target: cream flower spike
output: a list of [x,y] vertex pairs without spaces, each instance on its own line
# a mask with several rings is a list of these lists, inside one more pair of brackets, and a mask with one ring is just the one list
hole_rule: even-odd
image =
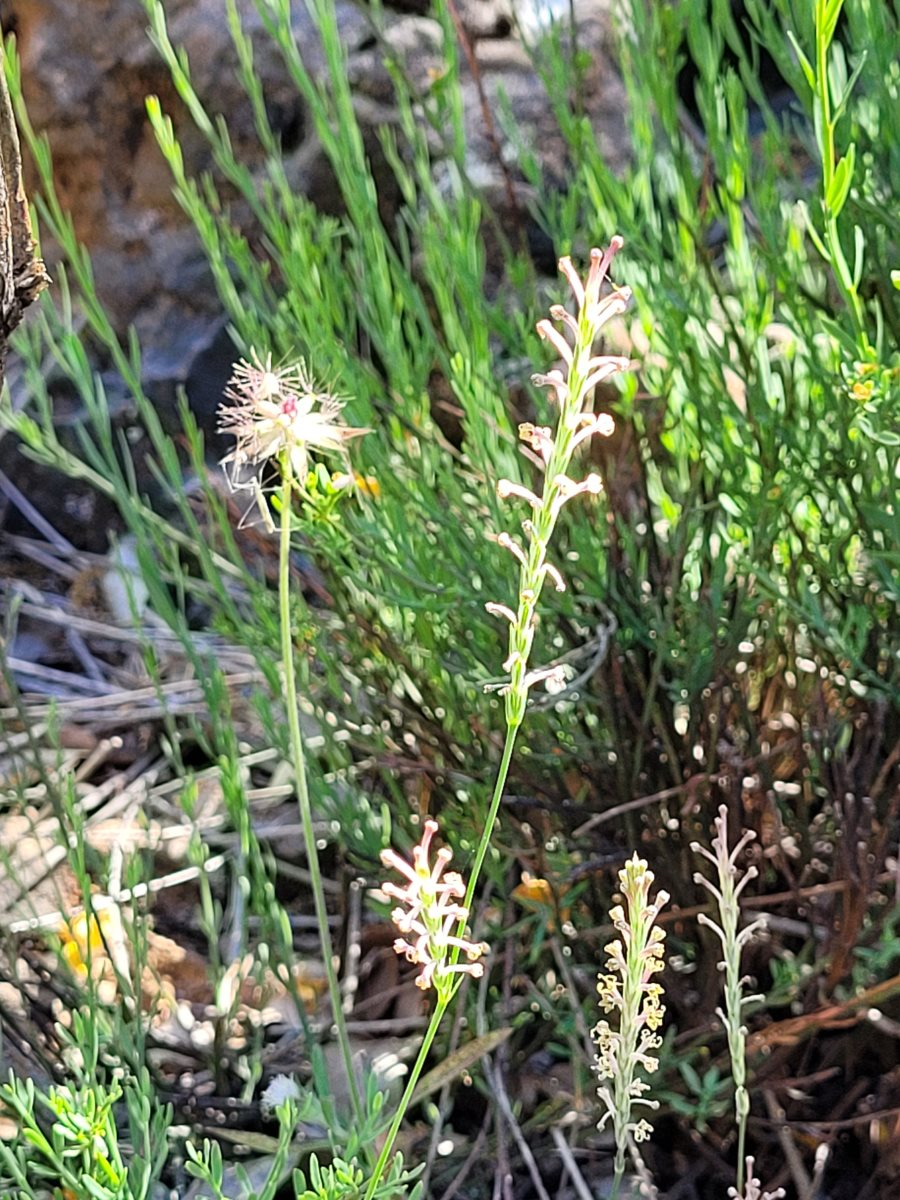
[[635,1108],[656,1109],[657,1102],[646,1097],[651,1088],[644,1077],[658,1070],[656,1052],[663,1042],[659,1033],[665,1010],[661,1000],[664,988],[653,977],[664,969],[664,932],[656,922],[660,912],[670,897],[662,889],[651,899],[650,890],[655,878],[646,861],[635,854],[618,874],[623,903],[610,910],[610,917],[619,936],[606,946],[606,970],[598,978],[599,1005],[605,1014],[618,1014],[614,1024],[603,1018],[591,1033],[598,1049],[594,1066],[600,1082],[598,1094],[605,1110],[598,1128],[611,1121],[616,1148],[614,1168],[616,1181],[621,1182],[629,1140],[645,1141],[653,1131],[645,1117],[635,1115]]
[[548,560],[548,547],[562,508],[578,495],[598,495],[603,489],[601,477],[593,473],[578,481],[568,477],[575,450],[595,436],[609,437],[615,430],[611,414],[592,412],[592,396],[596,386],[629,366],[628,358],[594,354],[594,343],[607,320],[625,311],[631,297],[628,288],[614,288],[601,295],[614,256],[622,245],[622,238],[614,237],[606,250],[592,249],[590,268],[583,283],[569,258],[560,259],[559,267],[569,284],[578,310],[574,316],[559,304],[550,309],[551,318],[538,321],[537,331],[553,348],[564,366],[532,377],[533,384],[551,389],[559,410],[556,429],[525,422],[518,429],[528,459],[544,477],[538,490],[505,478],[496,483],[499,498],[522,501],[532,510],[523,526],[528,538],[527,549],[506,533],[497,537],[497,544],[513,553],[519,566],[518,604],[514,615],[511,606],[490,602],[486,610],[509,621],[508,682],[503,685],[508,726],[517,728],[524,718],[529,688],[545,677],[546,671],[530,669],[529,661],[538,617],[537,608],[544,583],[549,578],[559,592],[566,588],[560,572]]
[[[382,864],[398,871],[406,880],[403,886],[388,882],[382,885],[382,891],[401,903],[392,913],[392,919],[401,935],[394,943],[394,950],[422,968],[415,983],[423,990],[434,987],[442,1001],[449,1000],[465,973],[479,978],[485,970],[481,958],[490,948],[484,943],[476,943],[458,934],[468,917],[468,909],[457,902],[465,896],[466,889],[460,873],[444,871],[453,856],[448,848],[437,849],[433,865],[429,861],[431,842],[439,827],[435,820],[426,820],[420,842],[412,851],[412,865],[390,848],[381,852]],[[461,955],[465,956],[466,962],[453,962]]]

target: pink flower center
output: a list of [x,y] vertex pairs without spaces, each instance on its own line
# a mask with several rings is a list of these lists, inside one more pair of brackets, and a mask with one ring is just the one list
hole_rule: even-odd
[[282,401],[280,407],[280,414],[288,419],[292,419],[297,416],[297,406],[296,399],[292,396],[287,396]]

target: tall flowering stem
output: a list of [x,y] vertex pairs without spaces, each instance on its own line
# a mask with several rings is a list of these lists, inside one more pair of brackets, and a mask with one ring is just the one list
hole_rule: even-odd
[[736,865],[742,851],[756,836],[753,831],[746,831],[730,852],[728,846],[728,809],[722,805],[714,822],[716,834],[712,841],[712,852],[699,843],[692,843],[691,849],[709,861],[715,869],[715,883],[699,872],[694,875],[694,880],[712,894],[717,903],[719,922],[701,913],[697,920],[713,930],[722,944],[723,958],[719,965],[724,973],[724,1008],[716,1009],[726,1031],[735,1090],[735,1110],[738,1138],[737,1194],[742,1195],[744,1190],[746,1129],[750,1109],[749,1094],[746,1087],[746,1030],[742,1018],[742,1008],[754,998],[743,995],[744,978],[741,972],[741,958],[743,946],[765,924],[761,918],[740,929],[740,895],[748,882],[757,876],[757,868],[751,865],[742,873]]
[[606,945],[606,971],[598,979],[599,1003],[605,1014],[618,1013],[615,1025],[603,1018],[591,1033],[598,1048],[595,1067],[600,1083],[598,1094],[606,1109],[599,1127],[611,1120],[616,1149],[612,1200],[618,1196],[624,1174],[630,1137],[637,1143],[649,1138],[653,1128],[643,1116],[635,1120],[634,1107],[657,1108],[657,1102],[646,1098],[651,1087],[638,1073],[652,1074],[659,1068],[655,1052],[662,1043],[658,1032],[665,1010],[661,1002],[663,988],[653,977],[664,969],[664,931],[655,922],[670,896],[662,890],[652,899],[649,893],[655,877],[645,861],[635,855],[618,874],[624,904],[614,907],[609,914],[619,937]]
[[522,498],[533,511],[521,525],[527,545],[523,546],[509,534],[500,534],[499,544],[513,554],[520,566],[517,611],[490,604],[488,610],[510,621],[509,652],[504,667],[511,675],[504,689],[507,725],[518,729],[524,718],[530,686],[547,677],[545,672],[530,670],[529,663],[537,621],[537,608],[545,582],[549,578],[560,592],[566,588],[561,575],[549,560],[547,551],[563,506],[577,494],[599,494],[603,483],[595,473],[576,483],[567,476],[575,449],[596,434],[610,436],[615,426],[609,414],[595,414],[585,408],[596,385],[628,366],[628,360],[617,356],[596,356],[592,350],[603,325],[612,317],[624,313],[631,295],[627,289],[616,289],[601,299],[600,292],[613,258],[623,241],[615,237],[606,251],[592,250],[588,276],[583,285],[568,257],[559,261],[578,305],[577,318],[560,305],[552,307],[550,315],[574,337],[573,346],[549,319],[538,322],[537,332],[557,351],[566,368],[533,377],[533,383],[551,389],[559,409],[555,437],[549,428],[523,424],[519,430],[521,439],[535,452],[543,467],[543,487],[540,495],[507,480],[500,480],[497,489],[501,498]]
[[613,259],[624,242],[615,236],[606,250],[592,249],[588,277],[582,282],[568,256],[560,260],[559,267],[569,283],[576,305],[576,316],[557,304],[550,309],[552,320],[540,320],[536,331],[555,349],[564,367],[533,376],[533,383],[549,388],[559,408],[555,431],[528,423],[520,425],[519,435],[543,471],[541,494],[502,478],[496,487],[500,498],[523,500],[532,511],[521,525],[525,544],[507,532],[501,533],[497,543],[513,555],[519,566],[518,597],[515,610],[503,603],[488,603],[487,611],[509,622],[508,654],[503,666],[510,676],[501,689],[505,697],[506,738],[488,814],[475,856],[463,907],[471,908],[477,882],[487,853],[502,798],[518,731],[525,717],[529,688],[555,675],[553,670],[532,669],[530,659],[538,618],[538,606],[545,582],[550,579],[557,591],[566,589],[562,576],[547,554],[563,506],[580,494],[598,495],[603,483],[595,473],[576,483],[568,475],[575,451],[595,435],[610,436],[615,426],[609,413],[595,414],[589,406],[595,386],[628,367],[628,358],[594,354],[594,345],[605,322],[625,311],[631,298],[628,288],[614,289],[600,296]]
[[250,362],[243,361],[235,368],[220,415],[220,429],[235,436],[235,448],[222,462],[239,472],[272,464],[280,483],[279,607],[282,670],[292,763],[320,942],[323,955],[334,1024],[344,1065],[355,1119],[361,1125],[364,1115],[343,1010],[342,996],[337,976],[308,787],[304,745],[299,716],[290,605],[290,555],[292,508],[295,491],[304,484],[310,450],[339,451],[347,439],[367,431],[348,428],[339,421],[341,402],[332,396],[316,392],[303,364],[274,369],[270,358],[252,355]]
[[409,867],[391,851],[385,851],[384,863],[400,871],[407,881],[402,889],[390,884],[385,889],[409,908],[395,911],[394,918],[402,935],[394,947],[422,967],[418,985],[435,988],[438,999],[410,1077],[363,1200],[372,1200],[433,1040],[463,974],[481,975],[483,947],[466,938],[466,924],[501,802],[518,733],[526,712],[528,690],[554,672],[530,669],[529,663],[537,620],[537,608],[546,578],[560,591],[565,587],[561,574],[548,559],[548,547],[563,506],[580,493],[598,494],[603,488],[599,477],[593,474],[576,483],[567,476],[575,450],[596,434],[608,436],[615,428],[609,414],[595,415],[588,405],[595,386],[629,365],[626,358],[594,355],[593,346],[604,323],[627,308],[631,293],[620,288],[600,297],[609,267],[623,240],[615,237],[606,251],[592,250],[589,274],[583,283],[567,257],[558,264],[570,285],[578,309],[575,317],[559,305],[551,308],[551,317],[568,331],[569,340],[548,319],[538,323],[538,332],[556,351],[564,366],[533,378],[534,383],[550,388],[558,405],[557,430],[523,423],[518,433],[544,474],[541,495],[505,479],[497,484],[499,497],[524,500],[532,512],[522,524],[525,546],[507,532],[498,536],[498,544],[512,553],[520,567],[517,610],[500,603],[487,604],[488,611],[510,622],[509,651],[503,668],[510,674],[501,691],[505,694],[506,736],[489,808],[464,894],[457,876],[442,874],[448,852],[439,850],[436,866],[428,867],[429,825]]
[[473,942],[464,935],[469,910],[458,903],[466,891],[461,875],[446,870],[452,856],[449,848],[438,849],[433,865],[430,860],[431,843],[439,828],[435,821],[427,820],[421,841],[413,850],[411,864],[390,848],[382,852],[382,864],[396,870],[404,880],[402,885],[387,881],[381,889],[398,903],[391,917],[400,935],[394,943],[394,950],[421,968],[416,983],[422,990],[435,989],[437,1002],[401,1099],[393,1118],[363,1200],[370,1200],[377,1189],[440,1024],[464,976],[480,977],[484,970],[482,958],[489,948],[486,944]]

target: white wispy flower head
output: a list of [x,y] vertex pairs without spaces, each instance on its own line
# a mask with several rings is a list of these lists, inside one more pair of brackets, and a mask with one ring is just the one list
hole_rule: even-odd
[[369,430],[345,426],[340,417],[345,401],[317,388],[303,360],[278,367],[273,366],[271,353],[263,357],[253,351],[249,360],[240,360],[234,368],[219,415],[219,432],[235,436],[236,446],[222,461],[235,468],[254,467],[272,459],[281,460],[286,456],[294,478],[302,483],[307,476],[310,450],[341,452],[347,441]]
[[269,1117],[282,1105],[290,1101],[298,1102],[303,1095],[300,1086],[294,1078],[282,1074],[273,1077],[261,1097],[261,1109],[264,1117]]

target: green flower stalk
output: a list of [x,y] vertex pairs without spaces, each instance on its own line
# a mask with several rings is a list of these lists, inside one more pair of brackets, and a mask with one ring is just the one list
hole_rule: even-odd
[[719,922],[701,913],[697,920],[713,930],[722,944],[723,958],[719,965],[724,974],[724,1008],[718,1008],[717,1012],[725,1027],[735,1088],[735,1110],[738,1138],[737,1195],[743,1195],[744,1184],[746,1129],[750,1109],[749,1096],[746,1086],[746,1030],[742,1020],[742,1007],[755,998],[743,996],[744,978],[741,973],[741,956],[744,945],[765,924],[761,918],[741,929],[739,897],[748,882],[757,876],[757,868],[751,865],[741,875],[736,864],[740,853],[756,836],[753,831],[746,831],[729,853],[728,846],[727,806],[721,805],[714,823],[716,834],[712,841],[712,852],[697,842],[692,843],[691,849],[708,860],[716,869],[716,882],[711,881],[698,871],[693,879],[712,894],[718,903]]
[[504,667],[510,676],[500,689],[505,696],[506,737],[490,803],[464,895],[457,875],[441,876],[449,852],[440,850],[433,870],[426,861],[433,831],[427,826],[411,868],[390,851],[385,851],[384,863],[401,871],[408,881],[403,890],[389,883],[384,890],[408,906],[408,911],[394,910],[400,932],[417,936],[399,938],[395,948],[423,967],[418,985],[434,986],[439,996],[416,1060],[363,1200],[372,1200],[441,1020],[464,974],[481,975],[480,957],[486,948],[466,937],[466,924],[497,817],[519,729],[525,716],[529,688],[556,675],[555,669],[531,669],[530,658],[537,622],[537,607],[546,579],[564,591],[564,580],[548,557],[548,548],[563,506],[579,494],[599,494],[603,483],[595,473],[576,483],[567,476],[575,451],[594,435],[609,436],[615,427],[609,413],[596,414],[589,408],[595,386],[629,365],[626,358],[594,354],[594,344],[605,322],[625,311],[631,297],[628,289],[614,289],[601,296],[613,258],[623,243],[615,236],[606,251],[593,248],[588,276],[583,283],[568,257],[559,262],[577,303],[576,317],[557,304],[550,315],[570,333],[571,342],[548,320],[539,321],[537,331],[556,351],[565,368],[534,376],[532,381],[553,391],[559,409],[556,430],[528,423],[520,425],[519,434],[544,476],[540,494],[507,479],[497,482],[499,497],[524,499],[532,513],[522,524],[524,545],[506,531],[497,538],[498,544],[512,553],[520,566],[517,608],[489,602],[488,611],[510,622],[509,648]]
[[612,1198],[618,1196],[624,1174],[629,1139],[642,1143],[653,1131],[645,1116],[635,1118],[635,1107],[655,1109],[659,1104],[646,1096],[651,1087],[639,1073],[651,1075],[659,1068],[654,1051],[663,1043],[659,1031],[665,1010],[661,1002],[663,987],[652,978],[664,969],[664,931],[654,922],[669,898],[665,890],[650,898],[654,876],[647,863],[635,854],[618,874],[624,904],[615,906],[609,915],[620,937],[606,945],[606,972],[598,977],[599,1002],[605,1014],[618,1013],[617,1028],[603,1018],[592,1032],[598,1051],[594,1066],[601,1083],[598,1094],[606,1110],[598,1126],[611,1122],[616,1146]]
[[631,294],[628,288],[616,288],[601,296],[613,258],[624,243],[617,235],[606,250],[592,249],[590,270],[583,283],[568,256],[561,259],[558,266],[567,279],[578,309],[575,317],[559,304],[551,307],[551,317],[571,335],[572,345],[549,319],[539,321],[536,331],[556,350],[565,367],[531,377],[534,384],[551,389],[559,408],[556,430],[526,422],[519,426],[520,437],[542,469],[543,483],[540,494],[503,478],[496,484],[499,497],[525,500],[532,512],[521,524],[525,545],[505,531],[498,536],[498,545],[511,552],[519,565],[518,599],[515,610],[503,603],[487,603],[487,611],[510,622],[508,654],[503,666],[510,676],[500,689],[505,696],[506,738],[489,810],[475,855],[464,905],[469,910],[497,817],[519,728],[524,719],[530,687],[558,676],[556,668],[534,669],[529,664],[538,619],[537,606],[547,578],[559,592],[566,588],[561,574],[548,557],[549,545],[564,505],[579,494],[600,494],[603,482],[593,473],[577,483],[568,476],[575,451],[595,435],[610,436],[615,426],[609,413],[595,414],[590,407],[595,386],[629,366],[627,357],[594,354],[594,345],[604,324],[627,309]]
[[516,730],[524,718],[528,692],[534,684],[548,678],[553,671],[531,669],[529,663],[537,621],[537,606],[547,578],[560,592],[566,588],[561,575],[548,558],[548,550],[561,510],[568,501],[580,494],[598,494],[603,490],[600,478],[594,473],[576,483],[568,475],[574,451],[596,434],[610,436],[615,426],[609,413],[594,414],[585,407],[596,385],[629,366],[627,358],[593,354],[593,347],[603,325],[611,318],[624,312],[631,298],[628,289],[616,289],[601,299],[600,290],[623,239],[616,237],[605,252],[592,250],[589,274],[583,285],[568,257],[560,260],[560,270],[565,274],[578,306],[577,319],[559,304],[551,308],[551,316],[573,335],[573,347],[548,319],[537,324],[538,333],[553,346],[566,366],[566,374],[559,370],[533,376],[533,383],[552,389],[559,409],[555,438],[550,428],[524,423],[518,428],[521,439],[536,455],[543,468],[543,488],[540,496],[527,488],[502,478],[496,487],[500,498],[521,498],[532,508],[532,515],[522,523],[525,546],[507,533],[499,535],[498,544],[512,553],[521,567],[516,612],[502,604],[488,603],[488,611],[510,622],[509,652],[503,668],[511,673],[504,687],[507,726]]
[[[297,796],[312,888],[318,932],[323,955],[334,1024],[347,1077],[355,1119],[362,1124],[363,1112],[344,1015],[329,924],[307,781],[304,746],[299,717],[290,610],[290,546],[293,497],[306,481],[310,450],[341,451],[345,442],[368,431],[346,427],[340,420],[341,400],[316,390],[302,362],[273,369],[270,355],[263,360],[253,353],[249,362],[241,361],[234,370],[220,414],[220,431],[234,435],[236,448],[222,461],[240,476],[272,462],[280,484],[279,605],[283,686]],[[258,479],[248,484],[239,477],[234,486],[252,486],[261,504],[266,505]]]

